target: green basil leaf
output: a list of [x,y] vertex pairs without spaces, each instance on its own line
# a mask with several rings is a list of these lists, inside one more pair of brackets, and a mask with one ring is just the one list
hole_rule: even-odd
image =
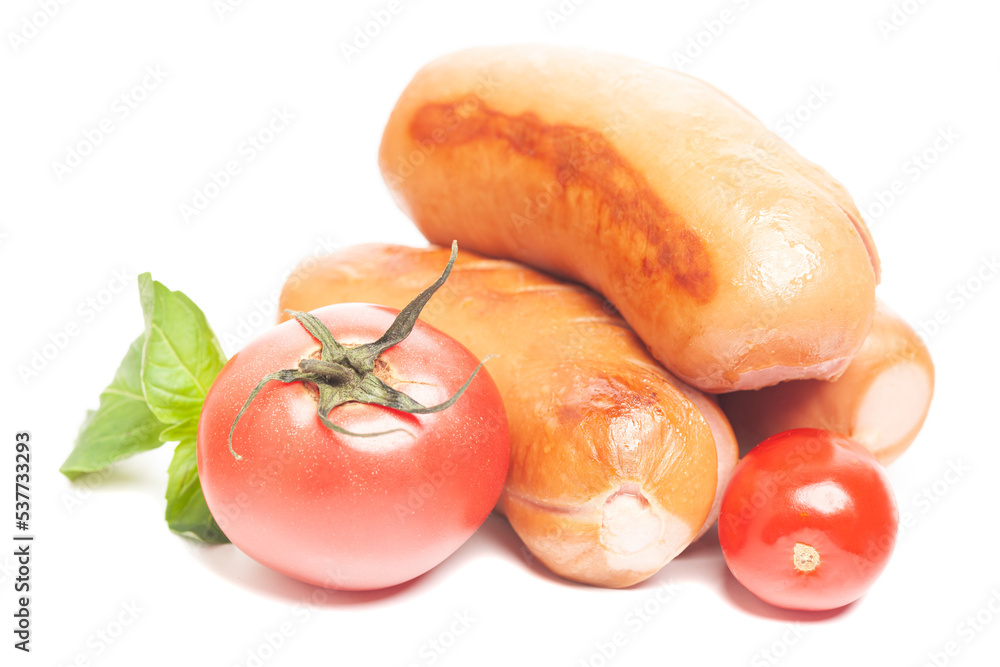
[[163,429],[159,436],[160,443],[171,442],[178,442],[187,439],[197,437],[197,431],[198,419],[190,419],[183,422],[178,423]]
[[168,470],[168,484],[166,494],[167,503],[166,518],[169,528],[176,533],[209,543],[220,544],[229,542],[209,511],[202,491],[197,469],[196,440],[191,437],[180,442],[176,448]]
[[158,447],[161,443],[159,436],[163,426],[146,404],[140,380],[140,372],[142,353],[145,336],[141,335],[131,344],[111,383],[101,394],[97,411],[88,411],[88,415],[80,430],[73,450],[60,468],[61,472],[72,480],[86,473],[102,470],[117,461],[137,453]]
[[183,293],[169,290],[160,283],[152,280],[148,272],[139,276],[139,290],[145,321],[146,333],[142,356],[141,375],[143,394],[149,407],[160,421],[168,425],[198,419],[206,394],[213,380],[226,362],[226,358],[202,311]]

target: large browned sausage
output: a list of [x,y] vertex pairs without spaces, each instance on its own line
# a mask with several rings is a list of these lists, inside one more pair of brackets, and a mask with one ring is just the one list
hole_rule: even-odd
[[762,387],[793,378],[836,378],[861,346],[872,322],[879,268],[873,242],[853,201],[838,181],[802,157],[734,101],[700,80],[660,67],[612,55],[545,45],[471,49],[440,58],[419,71],[400,97],[385,128],[379,156],[382,173],[398,203],[431,242],[446,245],[456,238],[461,247],[490,256],[512,259],[585,284],[609,298],[662,364],[683,380],[705,391],[721,392]]

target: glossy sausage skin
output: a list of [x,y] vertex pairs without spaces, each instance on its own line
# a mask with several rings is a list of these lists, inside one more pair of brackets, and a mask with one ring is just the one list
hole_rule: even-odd
[[794,151],[743,108],[712,87],[689,76],[622,57],[555,47],[520,46],[466,50],[434,61],[419,71],[400,97],[384,131],[379,157],[382,173],[397,202],[431,242],[446,245],[456,238],[461,247],[490,256],[513,259],[590,286],[610,300],[659,360],[678,377],[705,391],[721,392],[762,387],[794,378],[836,378],[860,347],[872,321],[879,268],[873,242],[851,198],[837,181]]
[[744,452],[768,437],[792,428],[821,428],[845,434],[864,444],[884,464],[890,463],[906,450],[917,436],[929,411],[934,385],[934,367],[928,350],[916,332],[901,318],[879,302],[874,324],[862,348],[843,375],[834,382],[812,380],[791,382],[755,391],[731,393],[719,398],[722,406],[730,418]]
[[[709,521],[716,493],[719,459],[709,420],[716,423],[726,468],[736,461],[736,442],[723,414],[710,399],[681,384],[650,357],[641,342],[619,316],[605,312],[601,298],[584,288],[557,280],[511,262],[486,259],[461,250],[448,281],[426,306],[420,319],[457,339],[478,356],[497,355],[486,363],[503,396],[510,426],[512,452],[509,473],[500,506],[533,555],[559,575],[594,585],[622,588],[651,576],[689,544]],[[362,244],[304,264],[291,275],[281,294],[280,309],[308,310],[336,302],[367,301],[400,308],[439,276],[450,255],[446,249]],[[703,401],[708,420],[684,391]]]

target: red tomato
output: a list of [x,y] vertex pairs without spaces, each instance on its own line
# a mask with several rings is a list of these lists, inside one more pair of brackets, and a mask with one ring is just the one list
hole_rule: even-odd
[[725,559],[734,576],[760,599],[779,607],[802,610],[829,610],[845,605],[861,597],[885,567],[894,547],[898,524],[896,503],[883,468],[866,448],[846,436],[816,429],[798,429],[778,434],[762,442],[740,461],[723,495],[719,526],[719,538]]
[[[234,420],[260,379],[274,371],[296,367],[302,359],[318,356],[321,344],[296,321],[290,319],[252,341],[225,365],[207,395],[198,429],[198,468],[208,508],[235,546],[260,563],[302,581],[330,588],[360,590],[381,588],[404,582],[433,568],[466,541],[489,515],[503,489],[509,458],[508,426],[499,390],[483,367],[454,405],[434,414],[410,414],[379,405],[349,402],[332,409],[328,420],[356,434],[406,429],[369,438],[345,435],[329,430],[317,417],[317,389],[309,383],[270,381],[248,405],[233,433],[232,446],[239,460],[230,452],[228,440]],[[446,401],[470,377],[479,362],[463,345],[419,320],[408,337],[380,355],[375,376],[427,407]],[[340,304],[312,311],[345,348],[375,341],[386,332],[398,311],[368,304]]]

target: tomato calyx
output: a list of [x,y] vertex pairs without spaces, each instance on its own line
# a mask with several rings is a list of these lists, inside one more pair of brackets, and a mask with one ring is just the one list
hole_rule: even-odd
[[434,406],[424,406],[409,396],[389,386],[375,374],[376,365],[382,353],[401,342],[410,334],[423,308],[436,291],[444,284],[452,269],[457,255],[457,242],[453,242],[449,262],[441,276],[403,309],[383,335],[377,341],[353,347],[346,347],[337,341],[324,323],[310,313],[285,310],[321,344],[320,358],[302,358],[296,368],[279,370],[263,377],[246,400],[233,422],[228,439],[229,451],[236,460],[243,460],[233,449],[232,440],[238,422],[259,392],[271,381],[286,383],[303,382],[315,386],[318,391],[317,414],[324,426],[339,434],[356,437],[374,437],[399,431],[414,435],[403,428],[371,433],[355,433],[333,423],[328,418],[329,412],[335,407],[351,401],[384,406],[412,414],[427,414],[442,411],[455,403],[468,387],[488,357],[482,360],[463,385],[446,401]]

